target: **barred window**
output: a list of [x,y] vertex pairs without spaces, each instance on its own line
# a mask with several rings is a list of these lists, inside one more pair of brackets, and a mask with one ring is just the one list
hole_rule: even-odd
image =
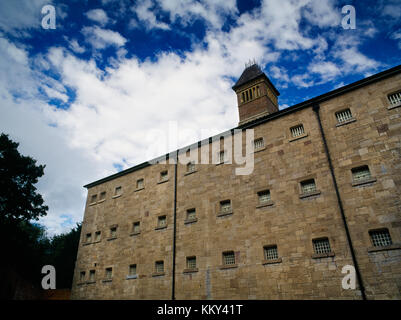
[[167,181],[168,179],[168,171],[166,170],[167,171],[162,171],[160,174],[160,181]]
[[91,203],[95,203],[97,200],[97,194],[93,195],[91,197]]
[[316,187],[315,180],[313,179],[309,179],[311,180],[306,180],[301,182],[301,189],[303,194],[314,192],[316,191]]
[[163,273],[164,271],[164,261],[156,261],[155,265],[155,269],[156,273]]
[[95,270],[90,270],[89,275],[89,281],[95,281]]
[[277,246],[275,245],[273,246],[268,246],[264,247],[264,252],[265,260],[273,260],[278,259],[278,255]]
[[140,232],[140,222],[135,222],[134,221],[132,230],[135,234],[136,233]]
[[159,216],[158,219],[158,227],[165,227],[167,223],[166,216]]
[[229,200],[224,200],[226,201],[221,201],[220,204],[220,212],[223,213],[230,212],[232,209],[231,205],[231,201]]
[[137,274],[137,268],[136,264],[131,264],[129,267],[129,275],[132,276]]
[[370,231],[369,233],[374,247],[382,246],[387,246],[392,244],[392,241],[388,230],[386,229],[382,229],[384,230],[380,230]]
[[187,269],[195,269],[196,267],[196,257],[194,256],[192,257],[187,257]]
[[112,279],[112,268],[110,267],[111,268],[107,268],[106,267],[105,272],[106,279]]
[[100,195],[99,200],[104,200],[106,197],[106,192],[104,191],[105,192],[101,192]]
[[110,230],[110,236],[111,238],[115,238],[116,237],[117,227],[111,227]]
[[337,119],[338,123],[342,123],[347,121],[353,118],[352,115],[351,110],[349,109],[344,110],[340,111],[335,114]]
[[303,135],[305,133],[304,128],[302,124],[299,125],[294,127],[293,127],[289,130],[291,130],[292,137],[297,137]]
[[86,272],[85,271],[81,271],[80,274],[80,281],[84,281],[85,279]]
[[143,179],[138,179],[136,183],[136,188],[138,189],[142,189],[144,186],[144,179],[142,178]]
[[366,180],[371,178],[371,174],[369,169],[368,166],[360,166],[362,167],[354,168],[352,170],[352,176],[354,181],[359,181]]
[[223,261],[224,265],[234,265],[235,263],[235,255],[233,251],[223,252]]
[[195,170],[195,163],[192,161],[188,163],[187,166],[187,171],[188,173],[196,171]]
[[258,150],[263,148],[264,146],[264,139],[262,138],[257,138],[259,139],[255,139],[254,142],[254,150]]
[[95,241],[100,241],[101,235],[101,231],[97,231],[95,234]]
[[259,202],[260,204],[264,204],[270,201],[271,199],[270,192],[269,190],[266,190],[258,192],[258,196]]
[[194,208],[192,209],[187,210],[187,218],[188,220],[195,219],[196,217],[196,209]]
[[220,151],[219,154],[219,163],[224,163],[225,161],[225,151]]
[[324,238],[320,239],[314,239],[313,242],[314,250],[316,254],[330,253],[331,251],[330,243],[329,242],[328,238]]
[[87,243],[91,242],[92,238],[91,233],[87,233],[86,236],[86,241]]
[[391,104],[392,105],[396,105],[401,104],[401,91],[398,92],[393,94],[388,95],[388,98]]
[[116,197],[117,195],[121,195],[122,193],[122,188],[123,187],[119,186],[115,188],[115,193]]

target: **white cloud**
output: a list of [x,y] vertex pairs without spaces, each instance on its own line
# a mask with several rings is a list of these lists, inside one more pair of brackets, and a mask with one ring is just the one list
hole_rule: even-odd
[[[166,23],[158,21],[154,12],[154,4],[149,0],[139,1],[135,6],[132,7],[132,11],[134,11],[137,15],[137,16],[141,23],[142,21],[141,26],[142,24],[144,25],[146,29],[161,29],[166,30],[170,29],[168,25]],[[135,24],[131,23],[131,27],[135,26],[133,25]]]
[[400,30],[398,31],[397,31],[391,34],[390,38],[396,40],[398,40],[398,46],[401,50],[401,30]]
[[71,39],[73,40],[69,41],[66,39],[68,42],[69,48],[75,52],[76,53],[82,53],[86,51],[84,47],[79,45],[78,41],[75,39]]
[[99,23],[103,26],[105,26],[109,21],[109,19],[105,11],[101,9],[93,9],[85,13],[86,17],[91,20]]
[[308,70],[312,73],[314,73],[319,75],[323,82],[331,81],[341,74],[341,72],[337,65],[336,66],[333,62],[327,61],[314,61],[309,65]]
[[85,40],[89,43],[96,49],[103,49],[109,46],[113,46],[118,47],[124,46],[127,40],[117,32],[110,30],[101,28],[97,26],[92,27],[84,27],[81,32],[85,36]]

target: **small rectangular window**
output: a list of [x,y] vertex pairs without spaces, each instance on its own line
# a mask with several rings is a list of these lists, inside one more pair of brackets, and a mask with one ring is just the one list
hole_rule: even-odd
[[111,238],[115,238],[117,236],[116,232],[117,234],[117,227],[111,227],[110,230],[110,236]]
[[80,281],[82,281],[80,282],[85,281],[85,275],[86,275],[85,271],[81,271],[80,274]]
[[291,130],[291,133],[292,137],[296,137],[301,136],[305,133],[304,128],[304,127],[301,123],[300,125],[293,127],[289,130]]
[[273,260],[278,259],[278,255],[277,246],[275,245],[273,246],[268,246],[264,247],[264,252],[265,260]]
[[311,193],[316,191],[316,186],[314,178],[309,180],[303,181],[301,183],[301,189],[303,194]]
[[351,169],[352,173],[353,181],[357,182],[360,181],[367,180],[371,178],[371,174],[369,169],[367,165],[356,168]]
[[132,276],[136,275],[137,273],[137,268],[136,264],[131,264],[129,267],[129,275]]
[[262,138],[257,138],[259,139],[255,139],[254,142],[254,150],[258,150],[263,148],[264,146],[264,139]]
[[223,213],[231,212],[232,211],[231,202],[230,200],[224,200],[226,201],[221,201],[220,204],[220,212]]
[[352,119],[353,117],[350,109],[348,109],[340,111],[335,114],[337,119],[338,123],[342,123]]
[[235,255],[233,251],[228,251],[230,252],[224,252],[223,255],[223,264],[226,265],[234,265],[235,263]]
[[158,225],[156,225],[160,228],[165,227],[167,225],[167,221],[166,216],[161,216],[159,217],[158,218]]
[[160,173],[160,181],[167,181],[168,179],[168,171],[164,171]]
[[313,240],[313,244],[315,253],[318,254],[330,253],[331,251],[330,243],[329,242],[328,238],[323,238],[321,239],[317,239]]
[[133,223],[132,232],[136,233],[139,233],[140,231],[140,222],[135,222]]
[[100,195],[99,200],[104,200],[106,197],[106,192],[101,192]]
[[187,173],[194,172],[195,170],[195,163],[192,161],[188,163],[187,166]]
[[86,236],[86,242],[89,243],[91,242],[92,238],[92,237],[91,233],[87,233]]
[[115,196],[121,195],[122,193],[122,188],[123,187],[119,186],[115,188]]
[[187,212],[187,220],[191,220],[196,218],[196,209],[194,208],[192,209],[188,209]]
[[270,191],[269,190],[266,190],[258,192],[259,205],[260,204],[264,204],[269,202],[270,201],[271,201]]
[[97,231],[95,234],[95,241],[100,241],[101,237],[101,231]]
[[136,187],[137,189],[141,189],[144,188],[144,179],[138,179],[136,183]]
[[384,246],[388,246],[392,244],[392,241],[388,230],[386,229],[381,230],[369,231],[370,235],[373,245],[373,246],[377,247]]
[[95,270],[90,270],[89,277],[89,281],[95,281]]
[[104,277],[108,280],[112,279],[112,268],[110,267],[111,268],[106,268],[105,271],[105,276],[107,277]]
[[97,194],[93,195],[91,197],[91,203],[95,203],[97,200]]
[[219,154],[219,163],[224,163],[225,161],[225,151],[220,151]]
[[163,273],[164,271],[164,262],[162,261],[156,261],[155,265],[155,269],[156,273]]
[[196,269],[196,257],[187,257],[187,269]]
[[397,105],[401,104],[401,91],[388,95],[388,98],[392,106],[393,105]]

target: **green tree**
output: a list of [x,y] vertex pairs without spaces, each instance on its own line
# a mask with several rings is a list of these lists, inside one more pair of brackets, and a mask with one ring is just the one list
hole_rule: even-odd
[[35,185],[38,181],[39,177],[43,176],[45,165],[36,166],[36,161],[30,157],[21,155],[17,149],[19,144],[10,140],[7,135],[2,133],[0,137],[0,223],[24,221],[37,220],[42,216],[47,214],[48,207],[44,205],[44,201],[41,195],[37,193]]

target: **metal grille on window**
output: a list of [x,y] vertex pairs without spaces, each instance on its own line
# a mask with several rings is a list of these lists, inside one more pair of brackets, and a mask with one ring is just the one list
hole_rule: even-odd
[[80,281],[84,281],[85,279],[85,271],[84,271],[80,273]]
[[164,262],[162,261],[158,261],[157,263],[156,261],[155,268],[157,273],[163,273],[164,271]]
[[106,192],[102,192],[101,191],[99,200],[104,200],[106,197]]
[[163,227],[166,226],[166,217],[164,216],[160,217],[158,219],[158,225],[159,227]]
[[254,140],[254,149],[256,150],[260,149],[264,147],[264,140],[263,138],[259,138],[259,139]]
[[229,201],[224,201],[220,203],[220,206],[221,212],[230,212],[231,210],[231,202]]
[[315,192],[316,190],[316,185],[314,180],[312,179],[307,181],[301,182],[301,185],[302,193],[308,193]]
[[351,119],[352,119],[352,114],[350,109],[347,109],[336,113],[336,117],[338,122],[341,123],[345,122]]
[[91,240],[91,233],[87,233],[89,234],[86,234],[86,242],[90,242]]
[[118,187],[116,187],[115,190],[115,195],[120,195],[122,191],[122,187],[120,186]]
[[330,244],[328,239],[326,237],[325,239],[321,239],[313,240],[314,249],[316,254],[329,253],[331,252]]
[[136,264],[132,264],[134,265],[130,265],[129,270],[129,275],[136,275]]
[[168,171],[165,171],[161,172],[160,176],[161,180],[162,181],[166,181],[168,177]]
[[137,179],[137,189],[139,189],[143,188],[144,184],[144,180],[143,179],[139,179],[138,181]]
[[191,210],[187,210],[187,217],[188,221],[190,219],[195,219],[196,217],[196,210],[194,209],[189,209]]
[[92,203],[96,202],[97,198],[97,195],[92,195],[91,199],[91,203]]
[[196,257],[190,257],[188,258],[187,259],[187,268],[190,269],[195,269],[196,267]]
[[304,128],[302,124],[295,127],[292,127],[291,130],[292,137],[297,137],[302,135],[306,132],[304,132]]
[[116,237],[116,230],[118,230],[114,227],[110,229],[110,237],[112,238]]
[[195,170],[195,163],[193,162],[189,162],[187,165],[187,172],[194,172]]
[[95,233],[95,241],[99,241],[100,240],[101,232],[99,231]]
[[396,93],[395,93],[388,96],[389,102],[390,100],[391,105],[397,105],[401,104],[401,91]]
[[270,191],[268,190],[264,191],[262,191],[258,193],[259,201],[260,204],[263,204],[269,202],[271,200]]
[[135,222],[133,225],[133,232],[139,232],[140,230],[140,223],[139,222]]
[[220,163],[224,163],[225,159],[225,151],[221,151],[219,154],[219,159]]
[[362,167],[352,169],[352,173],[353,179],[354,181],[358,181],[365,180],[371,178],[371,174],[367,165]]
[[235,256],[234,252],[227,252],[223,253],[223,260],[225,265],[234,265],[235,263]]
[[271,260],[278,259],[278,255],[277,246],[269,246],[271,247],[266,247],[264,248],[265,258],[267,260]]
[[111,279],[112,277],[112,268],[107,268],[106,271],[106,279]]
[[392,241],[389,233],[388,230],[381,230],[377,231],[374,231],[370,232],[370,235],[374,246],[387,246],[392,244]]
[[89,275],[89,279],[90,281],[94,281],[95,279],[95,270],[91,270]]

